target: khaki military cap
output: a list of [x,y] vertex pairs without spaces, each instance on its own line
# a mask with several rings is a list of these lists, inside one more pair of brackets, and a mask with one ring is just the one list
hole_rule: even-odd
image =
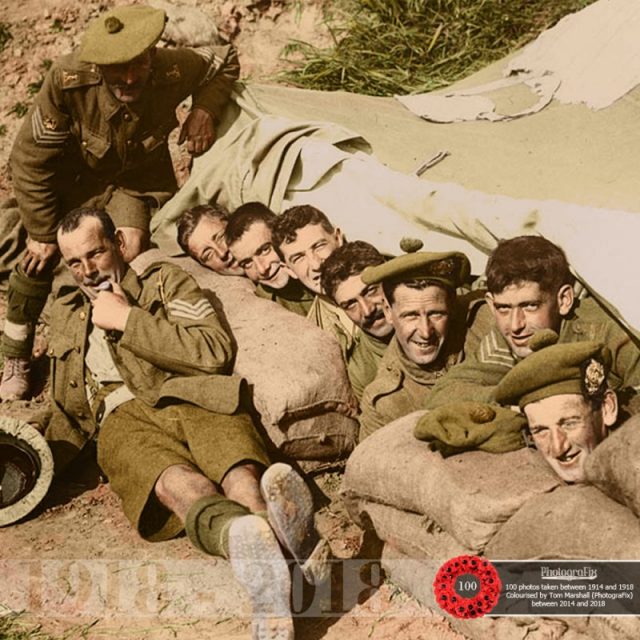
[[396,257],[383,264],[366,268],[360,276],[365,284],[373,284],[391,280],[396,281],[406,281],[423,278],[439,282],[448,287],[455,289],[468,280],[470,273],[470,262],[464,254],[459,252],[422,252],[418,251]]
[[565,394],[580,394],[586,397],[591,397],[603,390],[611,364],[611,351],[601,343],[595,341],[560,344],[556,344],[558,337],[552,330],[543,330],[530,339],[530,346],[533,352],[518,364],[504,377],[496,388],[495,397],[496,401],[504,405],[518,404],[522,408],[528,404],[556,395]]
[[12,417],[0,416],[0,527],[16,522],[28,514],[40,503],[47,493],[53,477],[53,458],[46,440],[33,426]]
[[80,51],[80,60],[100,65],[124,64],[131,61],[156,44],[160,38],[164,29],[166,18],[165,11],[142,5],[129,6],[117,7],[102,15],[90,24],[84,36]]

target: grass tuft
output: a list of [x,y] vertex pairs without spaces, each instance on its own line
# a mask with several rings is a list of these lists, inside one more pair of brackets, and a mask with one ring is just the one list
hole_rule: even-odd
[[327,49],[321,49],[302,41],[291,41],[281,54],[295,64],[294,68],[280,73],[278,78],[300,87],[324,90],[342,90],[371,95],[390,95],[431,91],[447,85],[500,58],[530,41],[561,18],[590,4],[594,0],[346,0],[350,3],[343,15],[349,16],[340,27],[330,19],[327,23],[335,45]]

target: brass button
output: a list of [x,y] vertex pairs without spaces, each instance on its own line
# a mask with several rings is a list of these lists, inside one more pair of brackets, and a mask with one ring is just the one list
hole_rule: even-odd
[[85,149],[88,146],[88,142],[85,140],[83,140],[81,144]]
[[53,348],[50,348],[48,352],[49,356],[53,356],[54,355],[54,351]]
[[127,121],[131,120],[131,115],[127,112],[125,112],[123,117],[125,121]]
[[79,316],[81,320],[85,320],[87,316],[85,311],[81,311],[79,315]]
[[134,143],[133,144],[133,140],[129,139],[126,144],[127,144],[127,146],[131,147]]
[[69,386],[73,388],[76,388],[78,385],[76,381],[75,380],[71,380],[69,383]]

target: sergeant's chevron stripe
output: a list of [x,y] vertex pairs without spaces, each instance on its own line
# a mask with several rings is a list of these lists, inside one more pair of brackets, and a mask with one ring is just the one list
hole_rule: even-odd
[[203,319],[215,313],[210,303],[205,298],[193,304],[183,300],[177,299],[169,302],[167,306],[170,314],[176,317],[197,320]]
[[515,359],[509,348],[499,346],[496,335],[492,330],[482,341],[480,345],[480,361],[487,364],[499,365],[509,369],[515,365]]
[[200,86],[207,84],[216,73],[224,61],[221,57],[216,54],[216,50],[212,47],[200,47],[194,50],[208,63],[209,67],[205,75],[201,81]]
[[[38,105],[34,110],[31,121],[32,125],[32,135],[35,143],[44,146],[62,146],[70,134],[70,130],[57,131],[51,128],[51,124],[46,125],[41,111]],[[58,125],[54,123],[54,127]]]

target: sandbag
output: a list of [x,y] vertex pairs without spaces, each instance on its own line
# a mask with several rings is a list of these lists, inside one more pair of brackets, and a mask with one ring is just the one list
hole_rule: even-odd
[[486,557],[517,560],[522,559],[589,559],[616,560],[640,558],[640,522],[629,509],[612,500],[595,487],[587,485],[564,485],[551,492],[532,497],[503,525],[485,549]]
[[234,372],[246,379],[252,389],[254,404],[269,438],[284,454],[300,460],[332,460],[347,456],[357,443],[358,422],[352,417],[356,403],[349,384],[339,345],[332,336],[301,317],[285,310],[275,303],[256,297],[251,281],[242,277],[222,276],[200,265],[190,258],[168,258],[158,250],[151,250],[138,257],[131,265],[138,273],[151,263],[161,261],[177,264],[193,276],[226,323],[237,345]]
[[407,556],[392,545],[385,544],[382,554],[382,565],[392,581],[410,593],[424,605],[446,617],[452,627],[472,640],[549,640],[582,640],[586,637],[603,638],[608,636],[588,635],[590,620],[586,618],[543,618],[539,617],[495,618],[486,617],[469,620],[460,620],[449,616],[439,608],[434,598],[432,585],[439,566],[449,557],[437,562],[428,559],[417,560]]
[[631,509],[636,515],[640,517],[640,415],[636,415],[628,420],[595,448],[587,458],[585,469],[586,480],[596,486],[610,497]]
[[391,505],[398,509],[427,516],[456,539],[460,544],[476,553],[481,552],[498,530],[528,499],[550,491],[562,483],[535,450],[526,449],[500,454],[473,451],[443,459],[439,453],[430,450],[428,444],[414,439],[413,428],[425,411],[418,411],[397,420],[377,431],[358,446],[349,458],[343,483],[343,493],[350,513],[356,517],[362,510],[359,501]]

